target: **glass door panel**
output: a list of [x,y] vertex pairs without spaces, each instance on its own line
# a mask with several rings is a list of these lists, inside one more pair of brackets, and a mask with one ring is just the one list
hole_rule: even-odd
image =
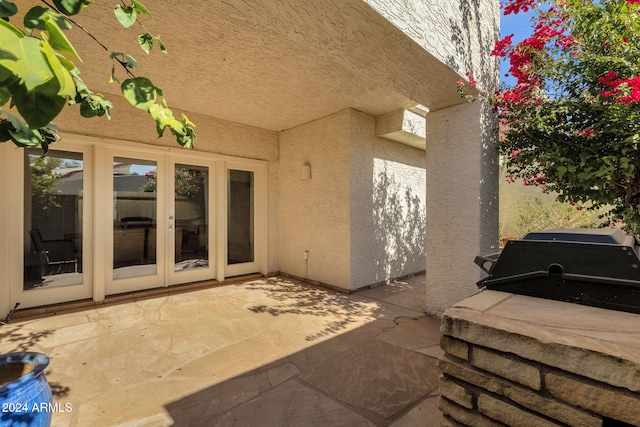
[[10,220],[11,226],[6,235],[9,239],[9,251],[6,258],[12,267],[5,278],[11,285],[9,298],[12,305],[19,304],[20,309],[88,298],[93,294],[92,244],[93,166],[91,148],[72,143],[60,142],[45,155],[41,149],[6,150],[2,154],[8,158],[9,171],[15,178],[7,190],[7,200],[13,200],[2,209]]
[[224,273],[224,277],[230,277],[252,273],[263,272],[266,236],[266,189],[263,169],[250,166],[243,166],[237,167],[230,163],[226,169],[226,211],[224,229],[226,236],[226,251]]
[[25,149],[24,212],[24,263],[23,290],[41,289],[83,284],[82,262],[83,220],[83,153],[50,150],[44,157],[41,150]]
[[180,164],[176,164],[174,176],[175,180],[174,195],[175,218],[174,223],[175,236],[174,271],[178,272],[205,268],[209,268],[209,168],[204,166],[196,166]]
[[254,251],[254,173],[251,171],[229,169],[228,174],[227,203],[227,264],[229,265],[253,262],[255,260]]
[[157,162],[150,160],[145,160],[122,157],[114,157],[113,168],[113,280],[145,276],[153,276],[158,273],[157,258],[157,214],[158,208],[157,185]]

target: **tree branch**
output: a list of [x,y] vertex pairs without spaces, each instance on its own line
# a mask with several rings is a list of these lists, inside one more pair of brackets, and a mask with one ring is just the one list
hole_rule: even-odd
[[[67,16],[64,17],[81,30],[92,39],[108,53],[112,51],[108,47],[99,40],[82,25],[73,19]],[[115,59],[123,68],[129,77],[134,78],[136,77],[127,66],[126,62],[116,57],[111,59]],[[63,15],[55,6],[51,4],[46,0],[41,0],[41,2],[51,9],[62,15]]]

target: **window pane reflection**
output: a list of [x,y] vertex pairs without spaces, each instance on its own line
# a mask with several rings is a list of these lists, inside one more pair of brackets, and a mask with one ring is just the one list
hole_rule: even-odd
[[45,157],[40,149],[25,149],[24,210],[24,230],[25,240],[23,290],[81,284],[83,280],[82,275],[82,218],[83,196],[83,154],[50,149]]
[[208,179],[209,175],[207,167],[203,167],[184,165],[175,165],[175,272],[208,267],[209,263],[209,253],[208,242],[209,238],[208,213]]
[[227,233],[228,240],[227,244],[228,264],[236,264],[250,262],[254,262],[254,173],[250,171],[234,170],[228,170]]
[[119,279],[151,275],[155,275],[157,270],[156,257],[157,169],[156,162],[120,157],[115,157],[113,165],[113,279]]

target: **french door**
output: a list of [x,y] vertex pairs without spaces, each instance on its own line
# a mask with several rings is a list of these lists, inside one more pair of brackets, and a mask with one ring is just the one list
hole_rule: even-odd
[[[10,299],[12,305],[20,301],[20,308],[91,298],[100,301],[109,295],[206,280],[222,281],[227,277],[257,272],[266,273],[267,186],[265,162],[225,157],[182,150],[157,148],[127,144],[88,143],[68,137],[51,148],[45,158],[39,150],[2,150],[11,159],[6,162],[21,176],[10,189],[10,197],[24,200],[7,210],[8,225],[3,232],[10,238],[9,253],[5,264],[0,260],[0,271],[9,271],[11,278]],[[10,179],[17,175],[6,173]]]
[[104,198],[101,241],[107,242],[104,255],[107,261],[105,282],[107,295],[216,278],[215,252],[211,250],[214,234],[211,225],[216,223],[216,212],[211,202],[216,198],[214,176],[216,161],[198,160],[154,153],[142,153],[113,148],[105,153],[111,165],[111,169],[107,174],[110,179],[105,184],[109,197]]
[[93,222],[93,161],[92,148],[86,145],[66,144],[57,144],[51,148],[45,157],[39,149],[4,149],[3,155],[10,159],[8,166],[12,177],[19,177],[8,186],[9,200],[16,201],[5,206],[9,217],[9,240],[11,247],[7,256],[10,288],[10,304],[22,308],[90,298],[92,294],[93,266],[92,262]]

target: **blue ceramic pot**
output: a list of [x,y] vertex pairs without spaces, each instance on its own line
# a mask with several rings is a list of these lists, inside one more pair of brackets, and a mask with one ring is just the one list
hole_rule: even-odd
[[0,370],[6,378],[11,368],[17,367],[21,364],[27,365],[30,371],[9,382],[0,381],[0,427],[16,426],[43,427],[50,426],[52,413],[52,394],[44,373],[49,363],[49,357],[43,354],[32,352],[21,352],[0,355]]

